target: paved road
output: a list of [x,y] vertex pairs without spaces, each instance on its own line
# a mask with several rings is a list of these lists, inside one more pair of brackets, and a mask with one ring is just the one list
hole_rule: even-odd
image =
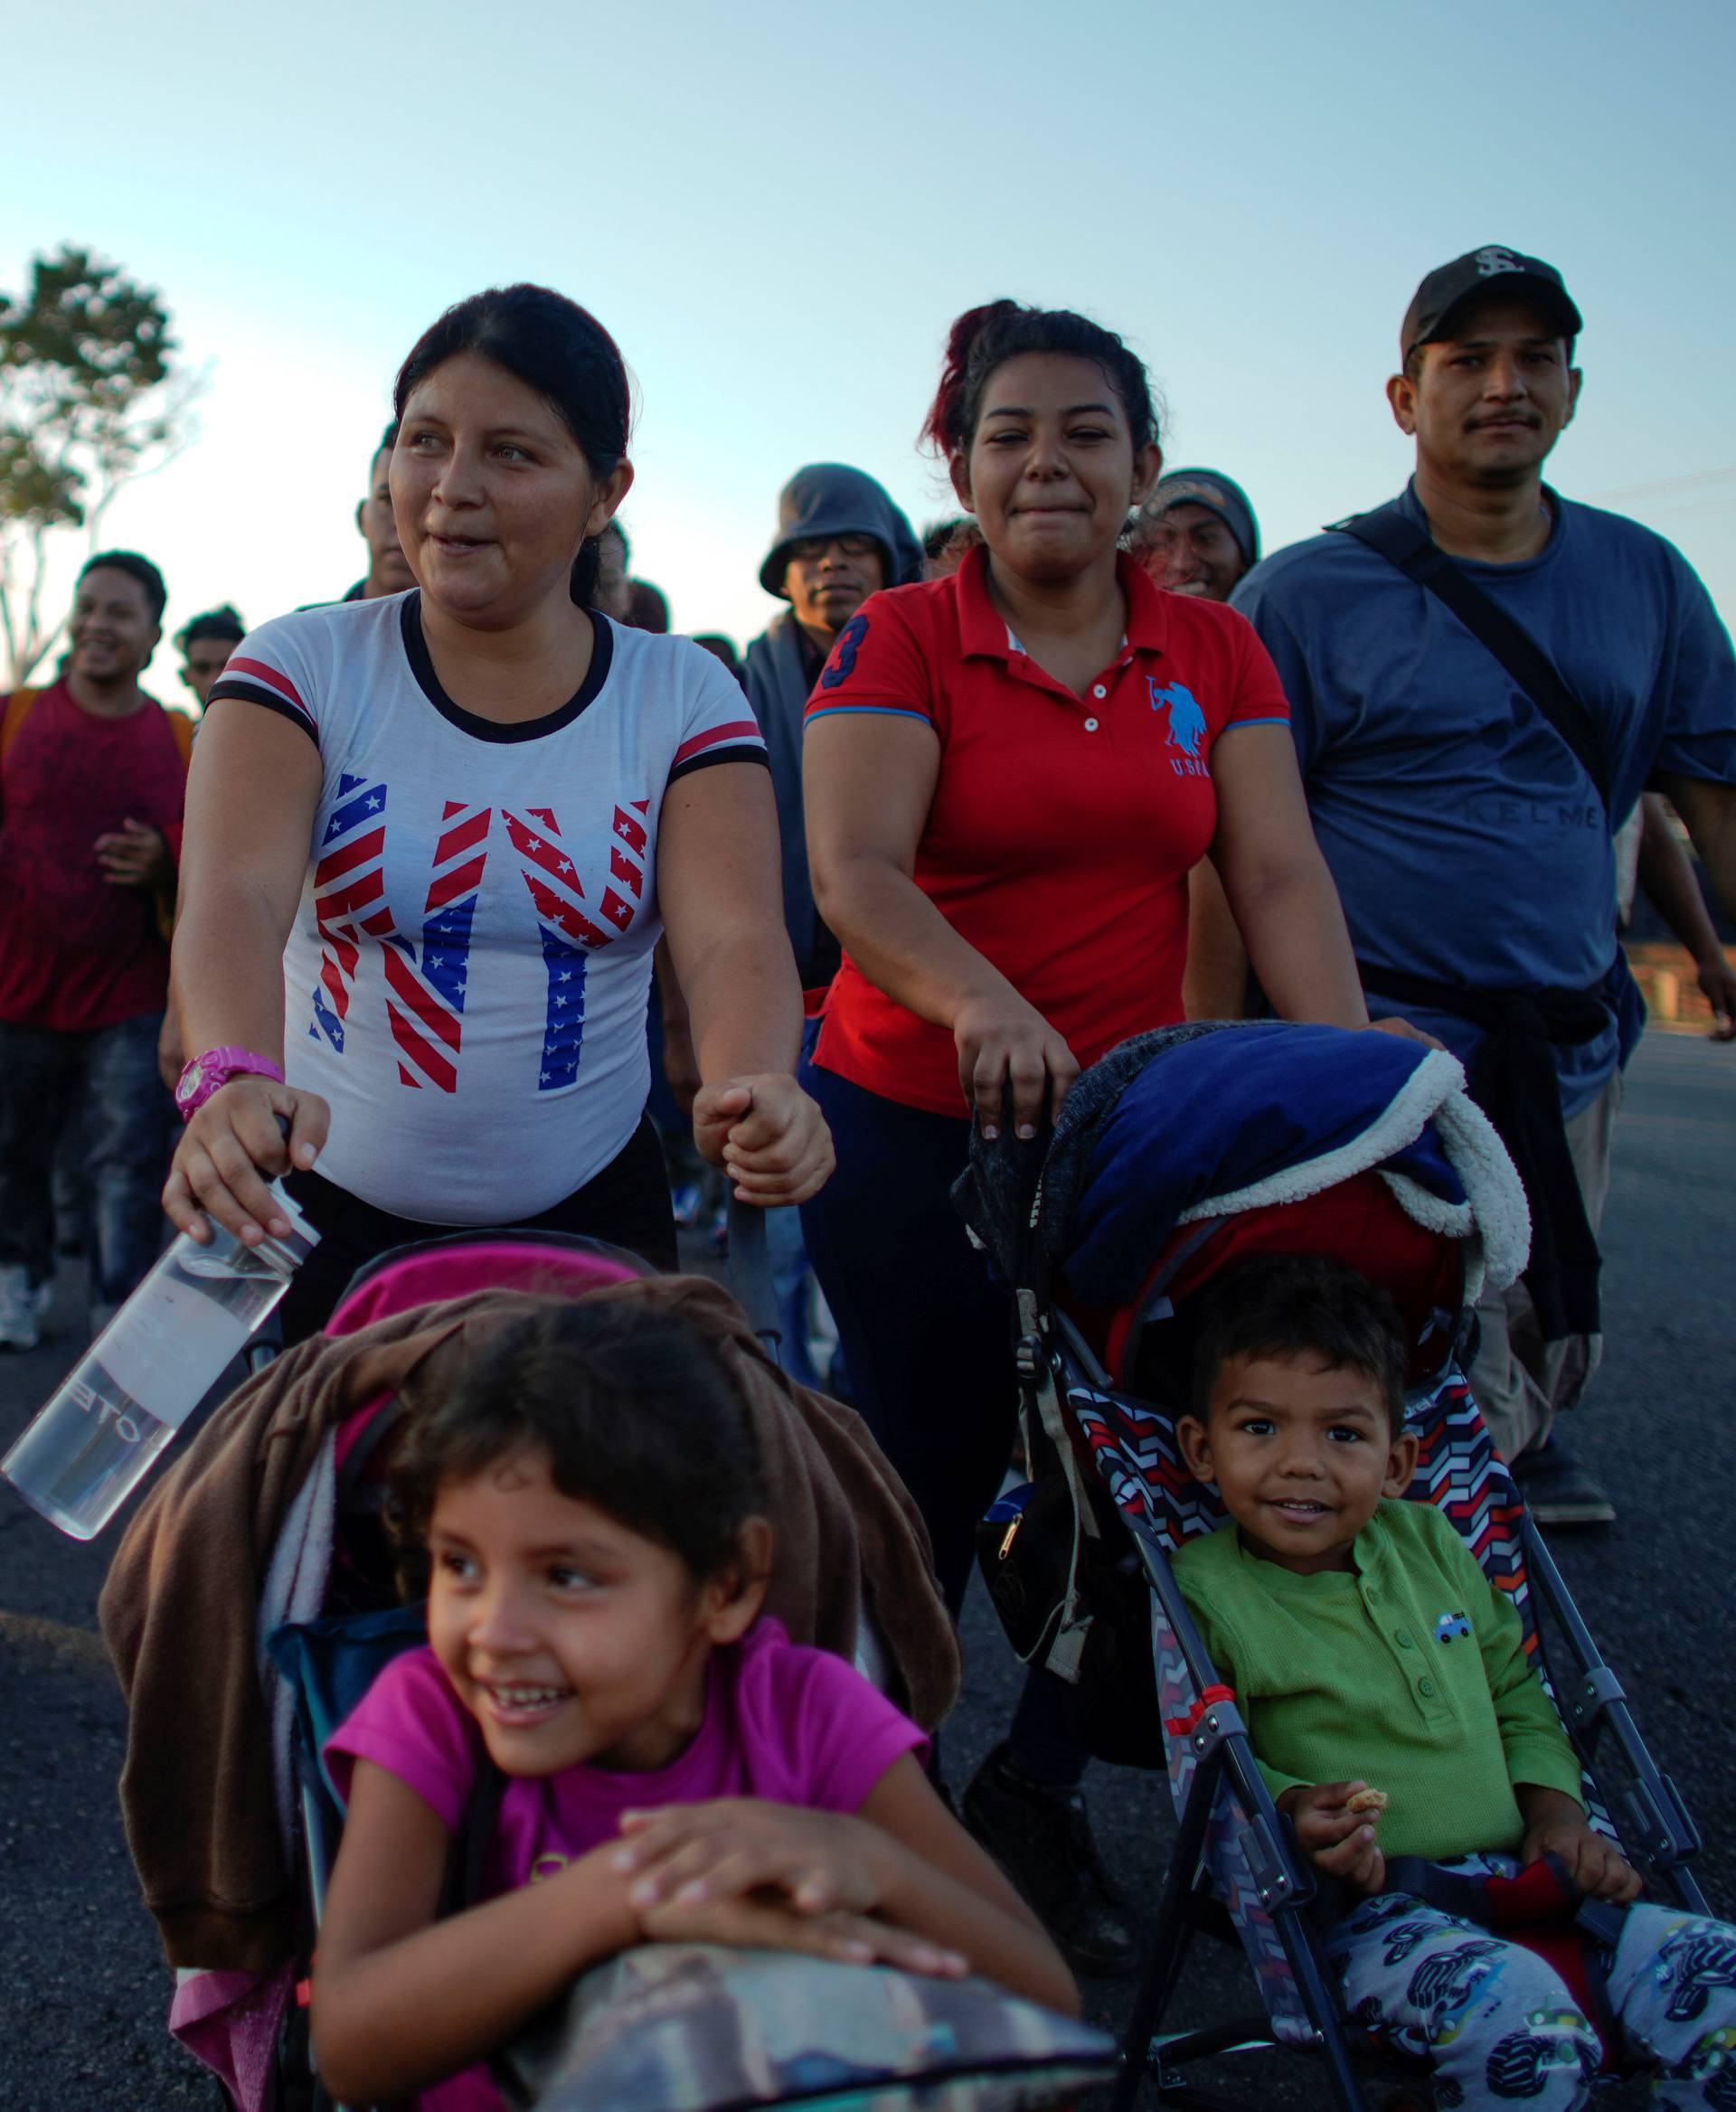
[[[1690,1038],[1658,1036],[1646,1042],[1631,1072],[1607,1225],[1609,1352],[1594,1398],[1573,1435],[1584,1456],[1619,1494],[1622,1520],[1609,1534],[1561,1542],[1562,1563],[1593,1628],[1637,1694],[1641,1722],[1678,1778],[1711,1841],[1703,1873],[1713,1902],[1736,1914],[1736,1599],[1731,1583],[1736,1473],[1732,1461],[1736,1275],[1731,1253],[1736,1187],[1736,1054]],[[125,1729],[118,1696],[94,1635],[94,1602],[114,1531],[96,1548],[68,1543],[0,1490],[0,2108],[12,2112],[121,2112],[125,2109],[215,2105],[213,2088],[163,2032],[170,1983],[137,1899],[112,1796]],[[1161,1778],[1099,1769],[1092,1786],[1100,1839],[1136,1895],[1154,1896],[1172,1826]],[[967,1617],[970,1671],[965,1702],[948,1735],[948,1770],[960,1786],[1005,1723],[1015,1689],[1014,1668],[977,1595]],[[0,1442],[8,1442],[72,1354],[72,1287],[67,1286],[57,1334],[35,1356],[0,1358]],[[1311,2070],[1289,2056],[1226,2064],[1273,2107],[1319,2104]],[[1201,1960],[1185,1992],[1184,2022],[1249,2006],[1240,1963],[1228,1956]],[[1112,2022],[1125,2007],[1126,1990],[1095,1989],[1097,2013]]]

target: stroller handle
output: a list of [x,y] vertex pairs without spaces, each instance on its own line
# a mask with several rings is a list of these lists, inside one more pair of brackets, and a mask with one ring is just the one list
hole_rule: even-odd
[[764,1209],[743,1202],[731,1192],[727,1205],[729,1273],[731,1290],[770,1360],[781,1366],[782,1329],[770,1259]]
[[[731,1193],[727,1202],[728,1268],[730,1287],[770,1360],[780,1366],[783,1333],[771,1265],[764,1210],[743,1202]],[[274,1311],[250,1344],[247,1354],[250,1373],[257,1373],[273,1361],[282,1349],[281,1315]],[[449,1242],[489,1234],[467,1232],[445,1234]],[[595,1248],[603,1243],[574,1239],[570,1243]],[[364,1264],[358,1276],[378,1264]],[[495,1232],[495,1237],[512,1237],[508,1232]],[[635,1261],[640,1271],[647,1265]]]

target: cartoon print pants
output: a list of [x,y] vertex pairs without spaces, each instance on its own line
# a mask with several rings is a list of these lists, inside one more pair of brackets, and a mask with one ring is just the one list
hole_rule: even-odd
[[[1347,2014],[1396,2050],[1432,2060],[1438,2103],[1475,2108],[1512,2105],[1562,2112],[1585,2105],[1602,2057],[1599,2039],[1563,1982],[1542,1958],[1485,1928],[1400,1893],[1363,1900],[1327,1938],[1327,1949],[1341,1980]],[[1608,1999],[1625,2035],[1624,2055],[1654,2070],[1653,2102],[1661,2107],[1736,2112],[1736,1927],[1642,1903],[1629,1911],[1614,1958],[1605,1957]],[[1491,1854],[1452,1867],[1510,1873],[1513,1860]]]

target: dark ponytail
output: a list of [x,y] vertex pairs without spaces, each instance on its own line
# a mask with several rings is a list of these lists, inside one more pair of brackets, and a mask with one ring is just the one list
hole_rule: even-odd
[[[540,395],[561,415],[599,482],[608,477],[626,455],[629,440],[630,397],[627,371],[614,339],[586,309],[550,288],[522,283],[482,292],[451,306],[419,340],[399,371],[392,395],[396,420],[401,421],[410,395],[434,370],[457,354],[471,352],[486,356]],[[573,602],[589,608],[601,570],[599,539],[587,538],[575,560],[570,585]]]
[[1041,310],[1003,298],[964,313],[950,328],[942,378],[919,438],[944,457],[968,451],[980,414],[983,394],[992,372],[1006,361],[1028,354],[1059,354],[1084,358],[1098,365],[1117,392],[1125,411],[1136,451],[1158,438],[1158,420],[1145,366],[1118,336],[1075,312]]

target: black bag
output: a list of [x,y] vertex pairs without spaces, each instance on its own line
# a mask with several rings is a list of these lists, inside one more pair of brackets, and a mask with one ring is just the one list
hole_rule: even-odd
[[1053,1462],[1015,1498],[996,1504],[976,1528],[977,1561],[997,1616],[1018,1656],[1033,1666],[1043,1666],[1061,1629],[1071,1584],[1078,1616],[1089,1621],[1071,1696],[1074,1733],[1093,1756],[1114,1764],[1161,1768],[1165,1756],[1152,1651],[1152,1594],[1130,1536],[1099,1484],[1086,1485],[1097,1533],[1083,1531],[1066,1477]]

